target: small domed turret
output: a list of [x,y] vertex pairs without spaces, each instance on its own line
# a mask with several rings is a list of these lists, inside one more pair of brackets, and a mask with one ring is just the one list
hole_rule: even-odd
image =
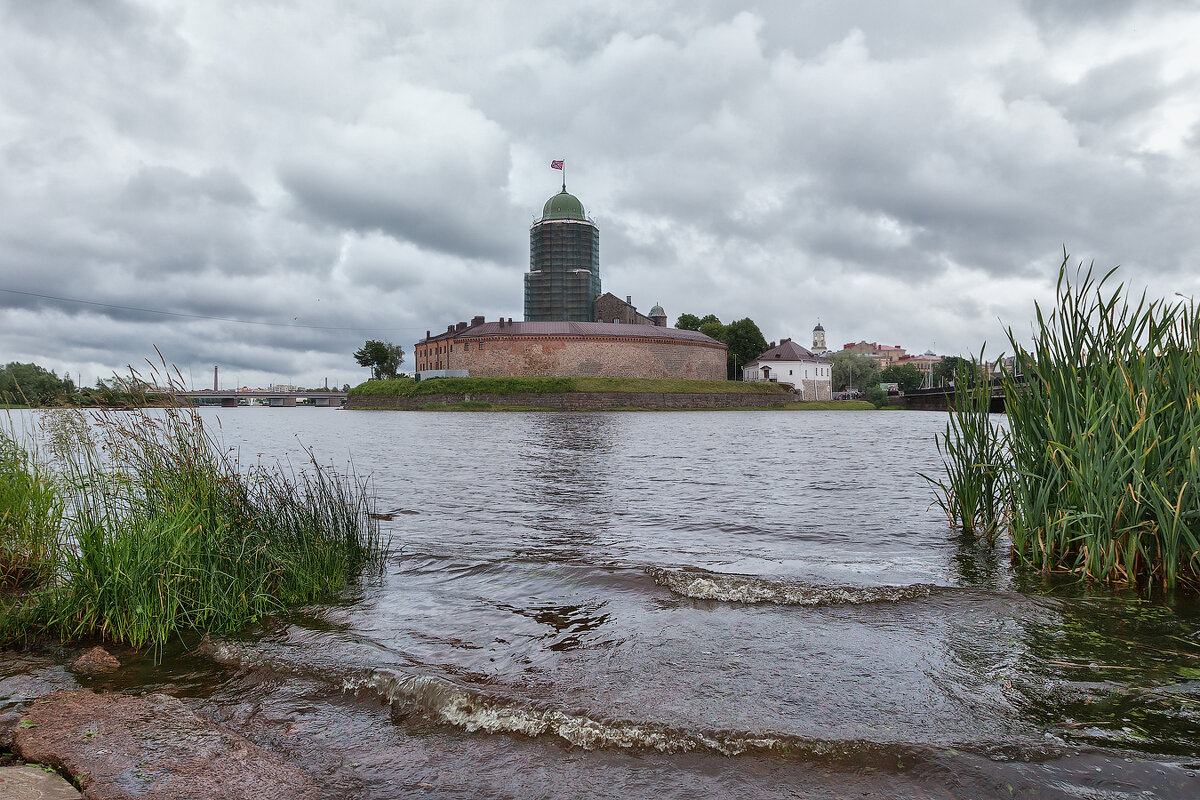
[[650,310],[648,315],[653,322],[655,326],[662,327],[667,327],[667,315],[662,306],[656,303]]
[[577,198],[566,191],[564,186],[562,191],[545,202],[542,220],[564,219],[586,220],[584,208],[581,202]]

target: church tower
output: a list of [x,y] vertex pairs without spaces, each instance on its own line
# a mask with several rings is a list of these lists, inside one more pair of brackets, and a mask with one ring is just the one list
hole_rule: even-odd
[[819,321],[813,330],[813,341],[812,352],[815,354],[821,354],[827,351],[825,330]]
[[566,191],[564,178],[562,191],[545,202],[542,217],[530,227],[530,270],[525,276],[524,318],[526,322],[543,321],[570,321],[591,322],[594,318],[594,301],[601,293],[599,266],[599,228],[586,216],[581,202]]

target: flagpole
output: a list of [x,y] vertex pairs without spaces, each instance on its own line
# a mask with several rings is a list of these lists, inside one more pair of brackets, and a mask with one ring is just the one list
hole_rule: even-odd
[[565,180],[565,160],[563,160],[562,169],[562,192],[566,193]]

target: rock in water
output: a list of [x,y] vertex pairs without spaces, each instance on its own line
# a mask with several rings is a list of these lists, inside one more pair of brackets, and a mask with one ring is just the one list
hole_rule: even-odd
[[86,675],[94,675],[102,673],[113,672],[120,668],[120,661],[102,647],[96,646],[85,652],[71,664],[70,669],[76,673]]
[[191,710],[182,700],[158,693],[137,697],[115,694],[97,694],[87,690],[58,692],[39,699],[13,731],[13,750],[24,758],[63,769],[76,778],[88,800],[123,800],[205,798],[232,800],[270,798],[317,798],[317,788],[305,774],[276,755]]
[[58,775],[34,766],[0,766],[0,797],[12,800],[78,800],[82,797],[74,787]]

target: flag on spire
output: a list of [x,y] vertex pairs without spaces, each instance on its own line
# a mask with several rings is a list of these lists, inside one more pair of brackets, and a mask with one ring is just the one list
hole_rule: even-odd
[[552,169],[564,170],[564,160],[552,160],[551,165]]

